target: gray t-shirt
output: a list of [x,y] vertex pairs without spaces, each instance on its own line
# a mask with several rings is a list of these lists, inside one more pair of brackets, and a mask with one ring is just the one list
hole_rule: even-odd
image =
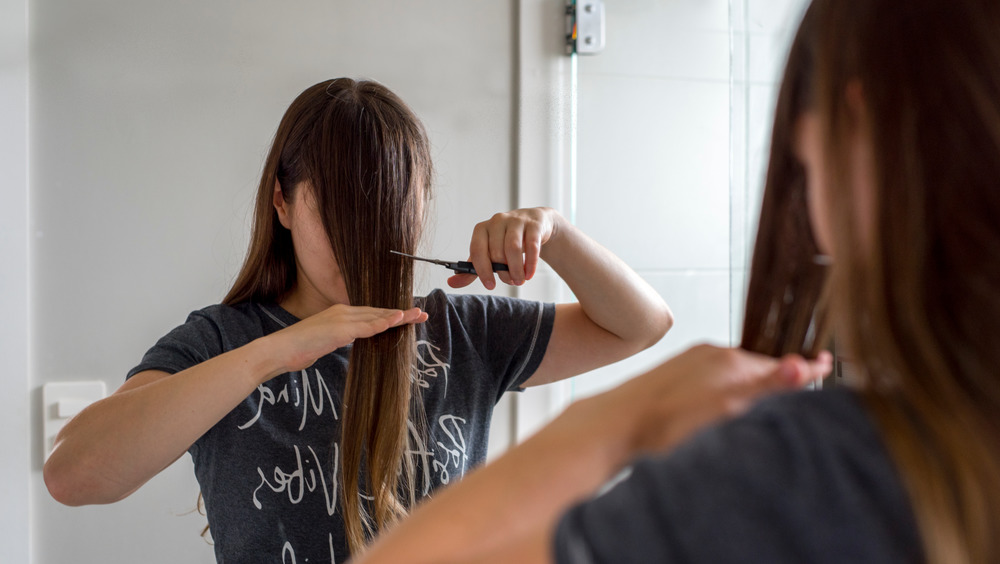
[[859,563],[922,562],[922,549],[911,507],[897,472],[874,425],[855,394],[843,389],[833,391],[791,393],[764,401],[745,416],[707,429],[668,455],[645,459],[635,464],[629,477],[601,496],[585,502],[570,510],[559,523],[554,542],[556,562],[580,564],[615,563]]
[[[205,502],[217,559],[219,563],[279,562],[340,563],[349,557],[338,502],[340,415],[350,346],[326,355],[305,371],[280,375],[262,385],[189,448]],[[417,468],[416,493],[420,497],[456,479],[485,460],[490,420],[494,406],[505,391],[517,389],[537,369],[549,341],[555,313],[554,305],[499,297],[447,295],[439,290],[419,299],[415,303],[429,314],[428,321],[418,326],[416,358],[412,373],[422,392],[428,428],[410,456]],[[192,313],[186,322],[158,341],[128,376],[145,370],[180,371],[299,321],[293,315],[273,304],[244,303],[233,306],[213,306]]]

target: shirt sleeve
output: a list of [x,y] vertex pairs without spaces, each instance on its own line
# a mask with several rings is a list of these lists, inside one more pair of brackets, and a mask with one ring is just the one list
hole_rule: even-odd
[[[495,378],[496,401],[506,391],[517,390],[537,369],[544,355],[551,335],[555,314],[555,304],[502,297],[458,295],[448,295],[447,299],[453,316],[450,329],[452,343],[464,342],[464,346],[474,351],[483,365],[485,372]],[[456,348],[452,354],[462,355]],[[456,365],[462,358],[455,358]]]
[[[558,563],[721,562],[921,562],[920,544],[906,494],[873,426],[855,401],[825,406],[817,410],[796,409],[793,417],[772,407],[704,431],[669,455],[637,461],[630,476],[604,494],[572,508],[560,521],[554,539],[554,556]],[[806,404],[822,403],[818,392]]]
[[195,311],[189,315],[185,323],[172,330],[147,351],[138,365],[128,372],[126,379],[130,378],[140,372],[148,370],[157,370],[173,374],[201,363],[223,352],[223,348],[221,332],[216,322],[201,311]]
[[505,298],[493,298],[488,319],[492,335],[484,341],[487,346],[487,358],[501,375],[500,392],[513,391],[523,391],[522,384],[534,374],[543,359],[551,335],[555,313],[555,304]]

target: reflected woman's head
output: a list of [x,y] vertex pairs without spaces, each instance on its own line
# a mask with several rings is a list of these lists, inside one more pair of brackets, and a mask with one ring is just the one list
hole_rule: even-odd
[[985,562],[1000,558],[997,533],[1000,528],[1000,428],[995,415],[1000,408],[1000,231],[1000,33],[1000,3],[987,0],[913,0],[904,4],[889,0],[815,0],[808,9],[792,47],[778,101],[761,221],[752,269],[742,346],[771,354],[815,350],[823,344],[827,316],[838,344],[861,368],[863,392],[908,486],[930,561]]
[[[250,248],[239,276],[223,302],[230,305],[248,301],[279,302],[301,283],[317,288],[327,303],[343,301],[342,292],[351,305],[409,309],[413,300],[413,263],[390,253],[391,249],[414,255],[420,234],[424,204],[431,191],[432,169],[428,139],[421,123],[401,99],[379,83],[342,78],[322,82],[307,89],[294,100],[279,124],[259,185]],[[405,325],[353,343],[343,398],[339,440],[340,464],[340,510],[351,551],[361,551],[375,530],[387,526],[406,513],[413,495],[412,469],[403,468],[408,420],[422,421],[422,405],[411,386],[410,373],[415,342],[414,326]]]
[[296,283],[295,255],[290,232],[282,225],[275,210],[276,196],[288,203],[297,203],[304,188],[318,211],[352,303],[396,307],[382,299],[363,296],[373,274],[397,278],[410,289],[411,264],[389,255],[390,250],[413,253],[421,233],[423,204],[431,194],[432,166],[427,136],[420,121],[400,98],[379,83],[342,78],[321,82],[303,91],[290,105],[280,123],[267,158],[258,191],[251,244],[247,260],[225,303],[253,300],[279,301]]

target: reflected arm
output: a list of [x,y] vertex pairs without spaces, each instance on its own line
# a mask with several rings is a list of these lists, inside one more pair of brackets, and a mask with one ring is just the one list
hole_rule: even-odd
[[510,271],[496,273],[504,283],[519,285],[532,278],[536,272],[539,259],[544,260],[566,283],[579,302],[558,304],[549,343],[538,369],[523,385],[532,386],[561,380],[623,359],[653,345],[661,339],[673,324],[672,313],[662,298],[635,272],[619,258],[589,237],[552,208],[528,208],[499,214],[475,227],[470,246],[470,259],[479,275],[459,274],[448,279],[452,287],[463,287],[479,279],[487,289],[495,288],[495,276],[490,267],[491,261],[507,264]]
[[568,285],[579,302],[557,305],[555,321],[548,348],[538,370],[524,385],[531,386],[557,381],[624,359],[657,343],[673,325],[672,312],[660,295],[621,259],[589,237],[556,213],[556,229],[552,237],[541,249],[541,256]]
[[280,374],[305,369],[321,357],[359,338],[366,338],[398,325],[424,322],[428,316],[417,308],[404,311],[337,304],[285,328],[172,375],[156,371],[146,371],[135,375],[109,397],[91,405],[67,423],[57,437],[56,446],[42,470],[46,485],[54,499],[68,505],[110,503],[123,499],[177,459],[200,437],[263,383]]
[[277,373],[272,355],[267,354],[265,341],[259,340],[172,375],[157,371],[141,372],[129,379],[112,395],[89,406],[67,423],[57,436],[55,448],[44,465],[43,474],[48,491],[58,501],[71,506],[112,503],[126,497],[176,460],[203,434],[256,389],[259,384]]

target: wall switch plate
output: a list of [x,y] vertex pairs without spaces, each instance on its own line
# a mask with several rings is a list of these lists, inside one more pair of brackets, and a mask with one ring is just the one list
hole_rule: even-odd
[[79,382],[59,382],[44,384],[42,390],[43,414],[43,455],[47,459],[54,446],[56,436],[66,422],[92,403],[106,397],[106,386],[104,381],[83,381]]

